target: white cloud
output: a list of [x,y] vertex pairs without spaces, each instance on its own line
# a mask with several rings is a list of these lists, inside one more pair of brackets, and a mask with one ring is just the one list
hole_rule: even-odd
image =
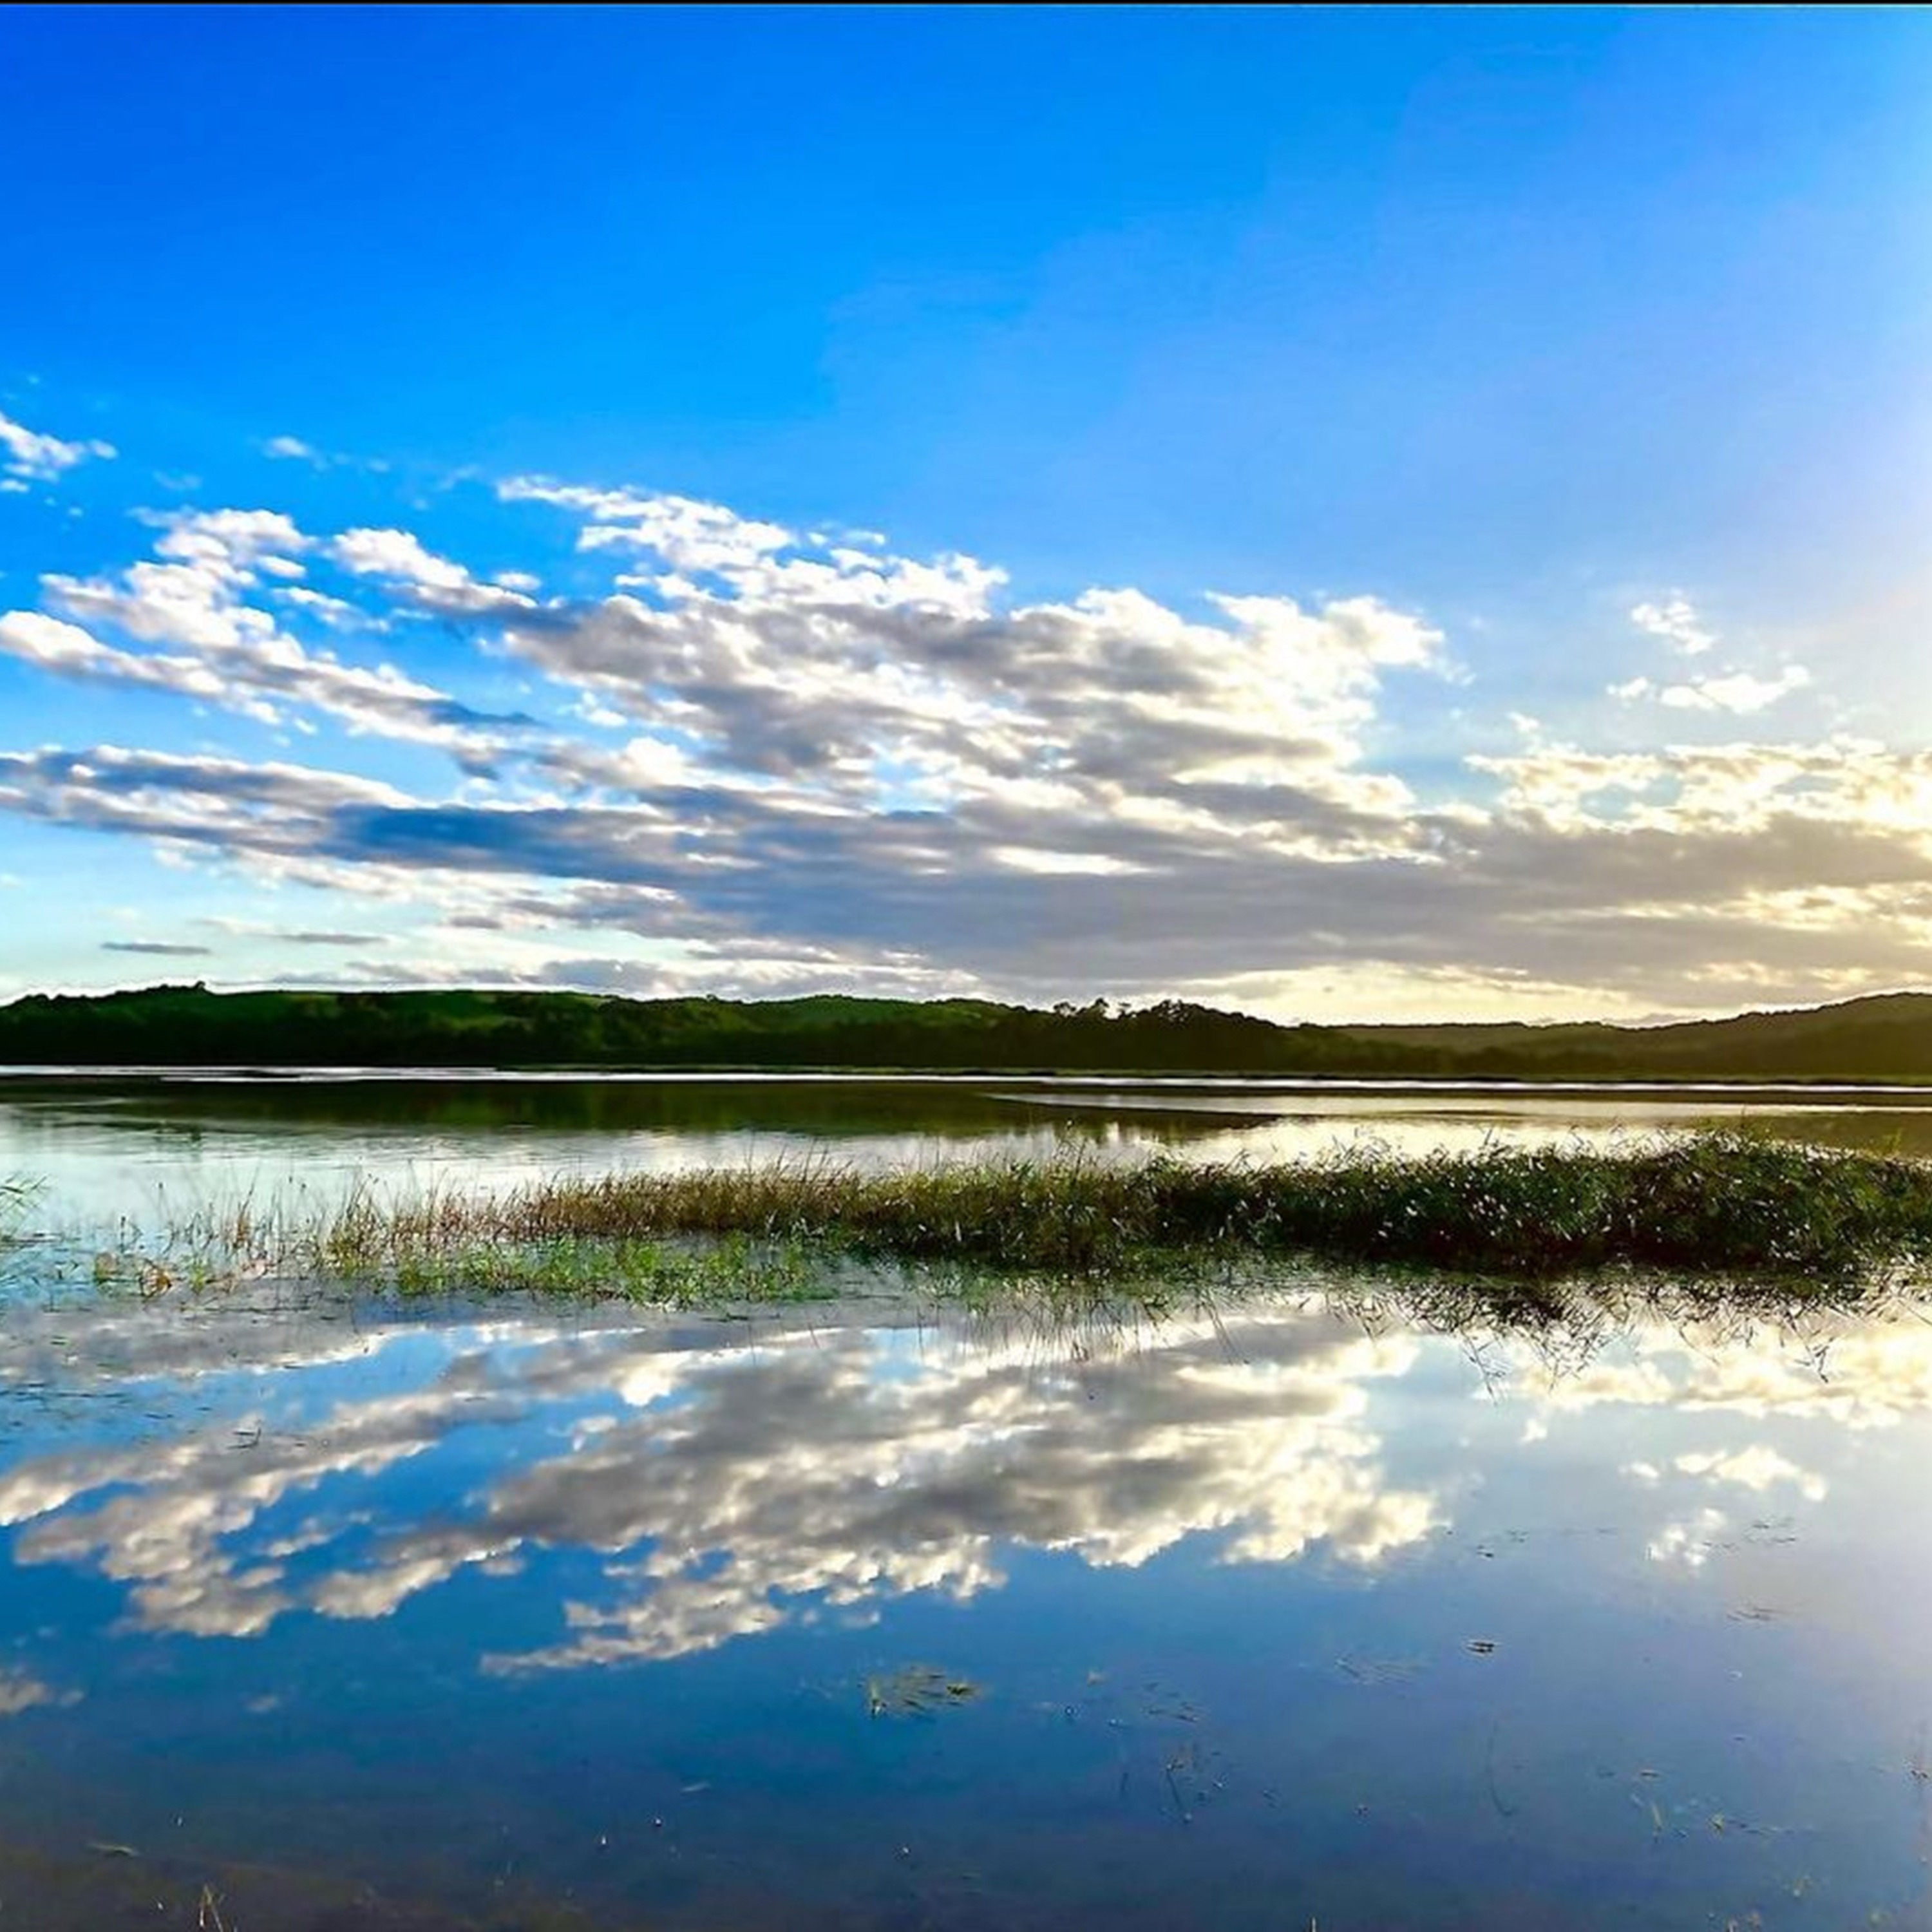
[[1689,600],[1679,593],[1673,593],[1660,601],[1640,603],[1630,611],[1630,620],[1640,629],[1670,644],[1685,656],[1699,656],[1711,650],[1718,641],[1715,634],[1708,628]]
[[296,582],[318,546],[286,516],[270,511],[225,509],[161,516],[155,560],[134,564],[117,580],[49,575],[44,586],[50,600],[73,617],[118,630],[140,644],[176,646],[172,650],[134,651],[105,643],[81,625],[28,610],[0,614],[0,650],[57,675],[172,692],[274,727],[302,710],[323,712],[362,732],[439,746],[469,766],[487,764],[503,751],[506,722],[475,714],[446,692],[411,678],[389,664],[357,667],[289,636],[272,611],[250,600],[266,578],[274,580],[274,595],[340,627],[355,615],[352,606]]
[[333,628],[358,627],[374,630],[384,628],[382,620],[369,615],[346,601],[299,584],[279,586],[274,594],[283,601],[305,611]]
[[[1322,854],[1402,845],[1410,794],[1393,776],[1361,770],[1362,738],[1387,673],[1442,669],[1441,636],[1431,626],[1369,596],[1332,599],[1312,609],[1286,597],[1211,597],[1212,621],[1194,620],[1131,588],[1091,588],[1067,602],[1002,608],[1004,572],[962,554],[916,560],[848,540],[811,537],[691,499],[587,490],[522,479],[502,487],[508,500],[539,500],[586,517],[579,545],[632,554],[622,592],[572,613],[548,612],[506,626],[510,648],[610,716],[692,736],[714,770],[760,775],[862,807],[969,812],[986,805],[1052,820],[1063,867],[1102,874],[1138,862],[1106,848],[1126,825],[1177,841],[1238,835],[1282,850]],[[998,841],[1008,850],[1033,849],[1031,837]]]
[[399,529],[352,529],[336,538],[330,548],[336,559],[356,574],[382,577],[407,588],[424,607],[440,611],[471,616],[530,608],[532,600],[518,589],[480,582],[466,568],[428,550],[415,536]]
[[235,709],[262,722],[275,723],[278,716],[274,708],[244,689],[232,686],[211,663],[190,656],[129,652],[104,644],[77,626],[30,611],[0,613],[0,651],[46,671],[64,676],[143,686]]
[[[140,689],[290,733],[326,728],[441,752],[458,767],[442,778],[317,743],[302,778],[239,754],[42,747],[0,763],[0,803],[20,814],[147,837],[160,850],[361,897],[550,938],[344,964],[390,975],[494,970],[524,982],[760,991],[848,980],[1050,1000],[1070,995],[1227,997],[1293,1014],[1386,1000],[1437,1018],[1534,998],[1540,1012],[1700,1010],[1740,1002],[1825,998],[1932,976],[1932,758],[1865,740],[1578,745],[1505,706],[1469,728],[1514,748],[1443,760],[1402,699],[1450,672],[1448,641],[1430,619],[1370,594],[1307,598],[1222,592],[1186,604],[1117,584],[1034,602],[1012,596],[999,566],[963,554],[903,556],[875,538],[805,531],[690,498],[518,480],[498,494],[614,566],[607,590],[541,602],[533,572],[479,568],[374,520],[332,536],[263,508],[156,516],[154,554],[118,572],[44,578],[41,608],[0,614],[0,650],[50,676]],[[1754,672],[1723,666],[1624,683],[1622,731],[1750,717],[1809,681],[1802,666]],[[1636,607],[1679,650],[1710,638],[1694,609],[1677,597]],[[366,922],[346,902],[292,927],[356,932]],[[417,613],[437,615],[434,680],[408,668],[430,640]],[[524,711],[472,707],[463,694],[512,691]],[[345,642],[343,656],[302,640],[326,625]],[[380,803],[354,789],[364,769],[384,775]],[[388,662],[350,661],[380,639]]]
[[0,462],[13,478],[51,482],[88,458],[112,459],[117,453],[113,446],[100,440],[68,442],[46,434],[36,432],[0,413]]
[[1681,1473],[1742,1487],[1760,1495],[1781,1485],[1790,1485],[1810,1502],[1822,1501],[1829,1488],[1824,1478],[1796,1463],[1766,1444],[1754,1444],[1737,1450],[1692,1452],[1676,1457],[1674,1467]]
[[[1574,1374],[1539,1360],[1530,1347],[1510,1348],[1523,1387],[1552,1417],[1612,1406],[1781,1423],[1810,1420],[1852,1432],[1897,1428],[1932,1414],[1932,1332],[1916,1324],[1823,1315],[1801,1337],[1776,1324],[1742,1328],[1729,1318],[1706,1323],[1636,1324],[1622,1340],[1615,1358],[1598,1359]],[[1748,1444],[1742,1450],[1694,1454],[1676,1462],[1679,1472],[1760,1490],[1781,1481],[1822,1496],[1822,1479],[1766,1445]]]
[[577,540],[583,550],[628,546],[661,554],[674,572],[696,572],[759,566],[766,557],[795,542],[791,532],[776,524],[743,518],[722,506],[674,495],[565,485],[524,477],[503,483],[498,492],[506,500],[544,502],[580,512],[587,519]]
[[[1672,710],[1740,716],[1756,714],[1812,682],[1810,671],[1802,665],[1791,663],[1768,677],[1737,668],[1687,677],[1653,678],[1643,674],[1606,686],[1606,694],[1624,704],[1651,700]],[[1676,592],[1660,602],[1639,604],[1629,614],[1638,628],[1669,644],[1682,656],[1698,657],[1710,652],[1719,641],[1686,597]]]
[[1670,709],[1744,716],[1759,712],[1812,682],[1810,672],[1802,665],[1787,665],[1773,678],[1762,678],[1746,672],[1732,671],[1718,676],[1662,684],[1643,676],[1609,688],[1610,694],[1626,702],[1650,698]]

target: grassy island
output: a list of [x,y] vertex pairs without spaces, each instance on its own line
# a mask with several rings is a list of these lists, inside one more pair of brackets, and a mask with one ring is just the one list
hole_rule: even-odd
[[140,1262],[153,1286],[215,1279],[232,1268],[421,1289],[558,1288],[670,1300],[796,1294],[824,1278],[824,1258],[958,1266],[986,1273],[1152,1279],[1210,1264],[1275,1258],[1399,1268],[1531,1283],[1620,1270],[1697,1280],[1758,1280],[1790,1291],[1837,1291],[1916,1267],[1932,1256],[1932,1163],[1714,1134],[1602,1149],[1576,1146],[1410,1156],[1352,1150],[1322,1162],[1274,1165],[1072,1162],[866,1172],[812,1163],[548,1180],[500,1193],[444,1191],[390,1198],[369,1191],[314,1215],[244,1207],[201,1216]]

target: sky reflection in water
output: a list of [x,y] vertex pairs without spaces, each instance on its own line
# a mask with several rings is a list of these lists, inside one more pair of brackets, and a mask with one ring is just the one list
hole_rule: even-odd
[[[1444,1339],[1313,1292],[1157,1324],[730,1322],[510,1310],[416,1320],[328,1301],[278,1308],[15,1303],[0,1339],[0,1754],[9,1828],[56,1850],[111,1842],[247,1892],[238,1862],[326,1870],[456,1911],[484,1913],[513,1885],[616,1924],[1620,1924],[1918,1922],[1926,1907],[1928,1545],[1920,1478],[1932,1406],[1932,1328],[1918,1318],[1628,1328],[1587,1351],[1558,1338]],[[916,1666],[978,1694],[899,1714],[876,1690]]]

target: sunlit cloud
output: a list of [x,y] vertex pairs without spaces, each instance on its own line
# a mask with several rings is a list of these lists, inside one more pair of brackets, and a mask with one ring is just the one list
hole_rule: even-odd
[[[0,610],[0,656],[52,686],[88,686],[196,721],[182,733],[0,748],[0,811],[79,831],[134,838],[188,875],[315,892],[316,910],[260,922],[231,967],[255,982],[303,976],[326,944],[278,935],[363,933],[379,904],[414,923],[414,944],[341,948],[326,977],[344,986],[488,982],[754,994],[853,988],[1014,998],[1216,997],[1284,1014],[1630,1013],[1830,997],[1932,977],[1932,776],[1923,752],[1849,736],[1628,742],[1628,721],[1732,728],[1813,685],[1805,668],[1702,669],[1720,640],[1685,597],[1636,604],[1636,625],[1700,668],[1614,686],[1624,742],[1606,749],[1496,704],[1516,748],[1468,750],[1422,783],[1394,718],[1463,676],[1444,626],[1378,595],[1205,594],[1187,606],[1121,584],[1028,601],[1001,566],[960,552],[906,554],[879,535],[800,527],[692,496],[519,478],[488,492],[508,533],[486,567],[392,519],[318,532],[266,506],[151,514],[154,552],[118,569],[46,573],[38,607]],[[521,542],[551,551],[548,570],[505,566]]]
[[1648,698],[1672,710],[1748,715],[1763,710],[1781,698],[1807,686],[1811,681],[1810,673],[1803,666],[1787,665],[1774,677],[1765,678],[1735,670],[1721,676],[1663,683],[1642,676],[1610,688],[1610,694],[1626,702]]

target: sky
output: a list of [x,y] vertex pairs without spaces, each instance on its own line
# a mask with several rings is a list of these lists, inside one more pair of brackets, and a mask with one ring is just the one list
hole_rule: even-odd
[[1196,1000],[1289,1020],[1650,1018],[1815,1003],[1932,981],[1932,14],[1910,10],[591,9],[5,9],[0,19],[8,299],[0,304],[0,995],[148,985],[559,987],[624,993]]

